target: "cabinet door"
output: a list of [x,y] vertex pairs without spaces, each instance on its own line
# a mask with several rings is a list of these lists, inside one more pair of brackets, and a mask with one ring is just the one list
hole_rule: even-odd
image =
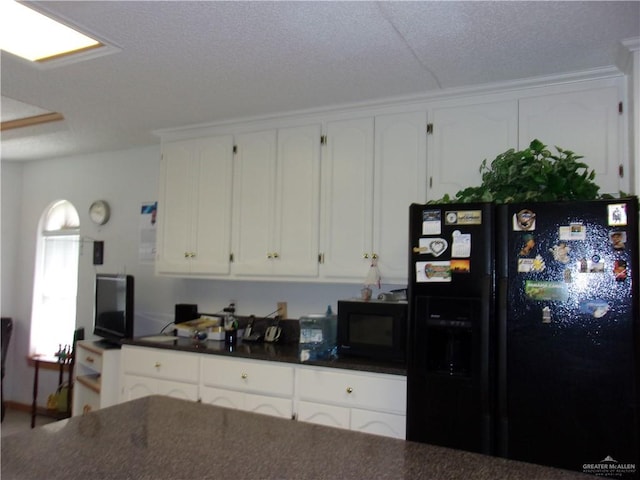
[[188,273],[190,269],[190,257],[191,247],[190,243],[192,232],[193,197],[195,193],[192,184],[193,142],[188,140],[165,143],[162,148],[162,156],[160,172],[160,180],[158,214],[157,250],[156,271],[160,273]]
[[198,384],[189,384],[181,382],[176,382],[164,380],[157,380],[157,387],[156,394],[187,400],[196,401],[198,400]]
[[511,148],[516,148],[518,141],[518,104],[516,100],[508,100],[489,103],[433,108],[430,112],[430,122],[433,126],[433,133],[429,136],[427,150],[429,183],[427,196],[429,200],[441,199],[447,192],[452,198],[458,191],[471,186],[478,186],[483,182],[479,169],[484,158],[490,162],[499,154]]
[[192,215],[194,222],[192,229],[192,249],[195,253],[191,263],[191,274],[228,274],[230,270],[231,232],[232,169],[233,155],[233,137],[229,136],[215,137],[199,140],[195,146],[196,150],[193,165],[193,175],[194,189],[197,193],[193,207]]
[[322,193],[323,212],[321,229],[323,261],[321,268],[323,278],[338,280],[355,280],[364,281],[370,264],[368,257],[372,249],[373,175],[374,121],[373,117],[328,122],[326,129],[327,135],[327,143],[324,152],[322,180],[323,184]]
[[379,435],[395,438],[406,439],[406,416],[356,409],[352,409],[351,414],[351,429],[357,431]]
[[244,409],[244,401],[245,395],[244,393],[231,390],[224,389],[205,386],[201,388],[201,401],[204,403],[232,409]]
[[225,274],[229,272],[231,198],[232,180],[233,136],[222,136],[171,142],[163,145],[158,216],[158,251],[156,269],[158,273],[215,274]]
[[157,384],[155,379],[134,375],[124,375],[123,379],[122,402],[129,401],[151,395],[157,394]]
[[251,412],[278,417],[281,418],[292,419],[293,411],[293,402],[291,398],[280,398],[262,395],[245,394],[244,405],[244,409]]
[[519,147],[524,150],[535,137],[548,146],[551,151],[555,153],[555,145],[584,156],[582,160],[597,172],[595,181],[600,187],[600,193],[610,193],[617,194],[622,187],[619,172],[621,153],[619,139],[619,128],[620,116],[618,108],[620,94],[617,86],[604,87],[521,99],[519,103],[520,117]]
[[272,259],[273,250],[272,243],[275,215],[274,210],[276,163],[276,130],[267,131],[242,134],[237,137],[237,152],[234,168],[233,237],[233,251],[234,257],[233,272],[238,275],[267,275],[271,273],[273,265]]
[[305,422],[328,426],[337,428],[350,429],[350,409],[346,407],[342,407],[305,401],[298,402],[297,420]]
[[273,272],[277,275],[315,277],[318,273],[320,190],[320,144],[321,128],[319,124],[278,130],[277,180],[276,184],[275,225],[273,244]]
[[381,276],[385,283],[406,284],[408,279],[407,264],[407,252],[409,224],[408,208],[411,203],[424,203],[426,199],[426,134],[426,111],[379,116],[375,117],[375,150],[373,248],[372,254],[376,255]]

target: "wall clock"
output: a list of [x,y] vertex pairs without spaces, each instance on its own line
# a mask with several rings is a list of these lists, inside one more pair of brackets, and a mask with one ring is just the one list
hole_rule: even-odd
[[103,225],[107,223],[109,219],[110,215],[110,206],[106,201],[102,200],[95,200],[91,205],[89,209],[89,214],[91,219],[95,224],[99,225]]

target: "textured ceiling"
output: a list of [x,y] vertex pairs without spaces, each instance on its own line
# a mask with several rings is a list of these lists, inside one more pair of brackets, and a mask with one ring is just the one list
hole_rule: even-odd
[[3,53],[0,72],[2,96],[46,110],[63,113],[65,121],[2,132],[2,160],[30,160],[129,148],[159,142],[150,132],[159,129],[400,96],[426,93],[452,88],[614,66],[621,40],[640,36],[640,2],[520,2],[433,2],[148,2],[32,2],[37,7],[74,24],[117,47],[116,53],[44,69]]

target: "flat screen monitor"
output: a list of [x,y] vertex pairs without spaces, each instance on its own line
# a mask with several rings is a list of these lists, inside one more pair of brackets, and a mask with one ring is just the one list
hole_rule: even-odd
[[134,328],[134,277],[130,275],[106,274],[97,274],[95,286],[94,335],[98,336],[109,342],[118,344],[120,340],[133,337]]

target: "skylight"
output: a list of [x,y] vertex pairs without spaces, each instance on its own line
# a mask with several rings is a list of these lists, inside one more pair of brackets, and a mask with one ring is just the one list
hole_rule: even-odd
[[42,62],[79,52],[101,47],[102,43],[24,5],[13,0],[0,0],[0,49],[34,62]]

